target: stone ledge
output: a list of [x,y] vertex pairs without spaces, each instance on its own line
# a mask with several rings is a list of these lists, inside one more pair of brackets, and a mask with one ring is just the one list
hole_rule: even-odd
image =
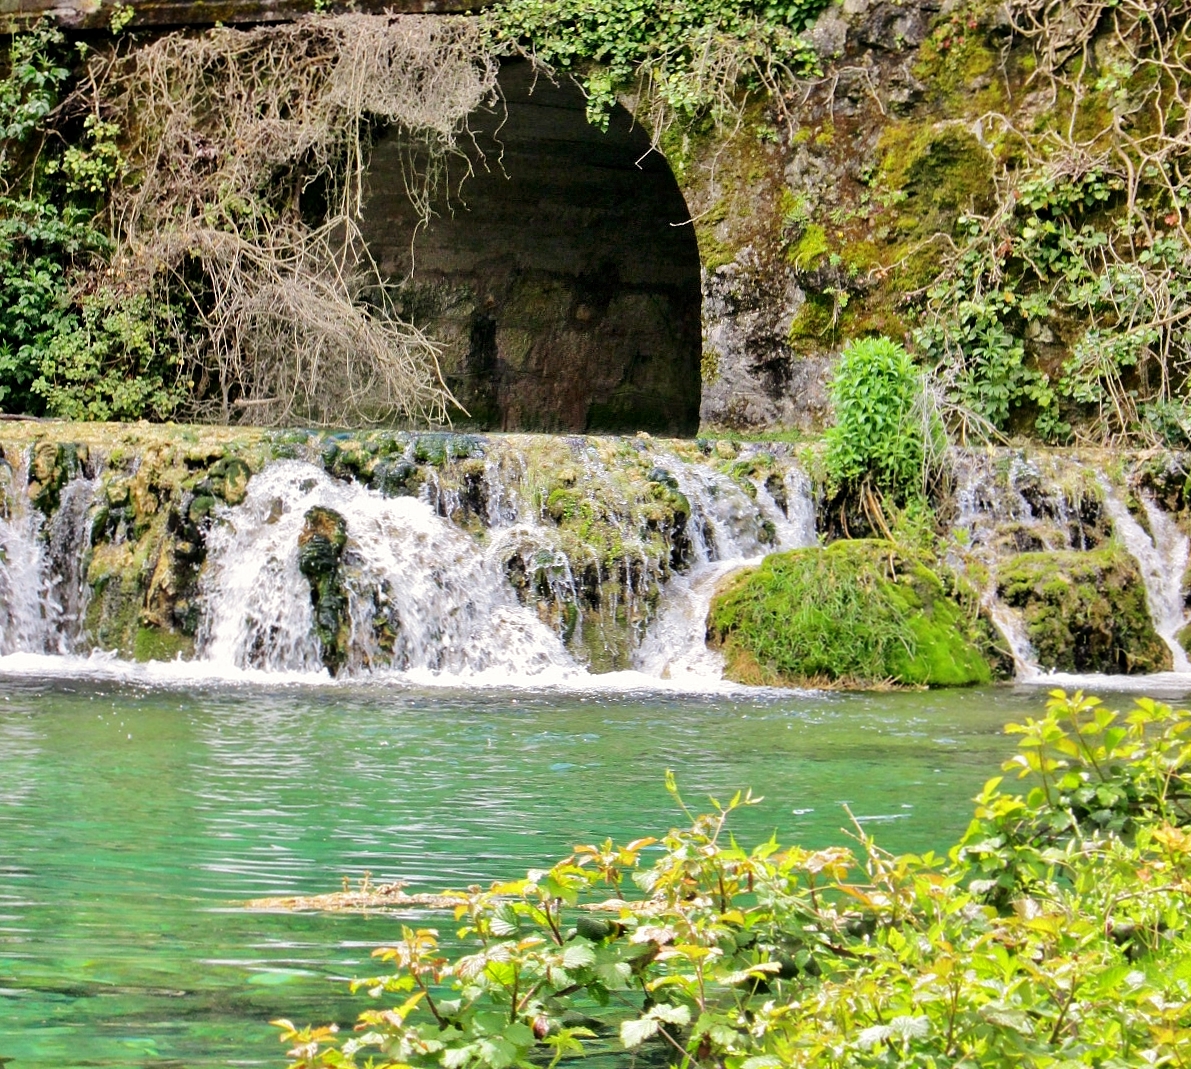
[[[134,13],[129,26],[159,28],[193,25],[263,23],[291,21],[314,11],[314,0],[149,0],[131,4]],[[63,3],[56,0],[0,0],[0,28],[7,31],[47,16],[69,29],[107,29],[116,10],[123,5],[106,0],[80,0],[74,3]],[[355,0],[351,3],[330,5],[328,12],[339,13],[343,11],[446,14],[473,12],[485,6],[491,0]]]

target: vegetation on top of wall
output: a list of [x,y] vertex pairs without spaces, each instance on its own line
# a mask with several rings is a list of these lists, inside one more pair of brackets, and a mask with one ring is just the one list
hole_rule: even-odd
[[[122,168],[114,127],[92,115],[58,119],[78,58],[59,30],[43,25],[11,38],[6,66],[0,76],[0,405],[5,411],[89,418],[169,418],[184,397],[177,350],[157,337],[158,324],[143,295],[130,299],[103,273],[112,245],[107,218],[100,208]],[[62,134],[77,126],[77,142],[67,145],[47,134],[60,121]]]
[[391,944],[375,952],[382,975],[355,983],[371,1000],[351,1033],[277,1020],[293,1069],[383,1065],[428,1069],[492,1069],[558,1062],[588,1052],[626,1050],[691,1069],[793,1069],[1017,1065],[1145,1067],[1186,1064],[1191,1055],[1188,890],[1190,884],[1191,713],[1141,698],[1125,716],[1091,698],[1054,691],[1041,718],[1007,726],[1020,745],[1003,769],[1029,779],[1027,794],[1012,794],[996,776],[981,791],[969,829],[949,854],[892,856],[856,822],[851,844],[812,850],[769,841],[747,850],[728,833],[733,812],[761,800],[743,792],[699,817],[686,808],[669,773],[666,784],[689,823],[656,838],[579,846],[561,862],[512,881],[455,893],[457,941],[447,941],[432,923],[405,924]]
[[622,95],[632,96],[656,140],[675,118],[691,120],[708,113],[718,121],[740,114],[739,89],[767,90],[778,100],[789,75],[816,69],[819,58],[797,35],[827,4],[828,0],[640,0],[501,0],[486,15],[496,41],[511,42],[548,68],[575,74],[587,96],[589,118],[606,127],[610,110]]
[[[1182,0],[1157,5],[1137,0],[1110,5],[961,2],[938,16],[913,59],[914,83],[901,101],[877,78],[851,118],[837,116],[827,96],[816,98],[790,140],[791,153],[806,153],[839,180],[822,188],[791,188],[780,225],[788,259],[808,297],[790,329],[790,344],[797,352],[819,352],[872,333],[902,333],[917,358],[938,372],[949,406],[950,427],[962,439],[1021,432],[1048,439],[1138,440],[1177,447],[1187,441],[1186,373],[1191,357],[1191,232],[1188,221],[1191,138],[1185,103],[1191,90],[1191,5]],[[880,136],[865,141],[867,121],[879,124]],[[846,122],[853,137],[838,137]]]

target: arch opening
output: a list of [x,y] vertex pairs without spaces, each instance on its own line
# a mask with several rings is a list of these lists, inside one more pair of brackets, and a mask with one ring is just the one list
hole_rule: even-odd
[[698,243],[684,199],[669,165],[624,108],[616,108],[606,133],[586,122],[583,94],[569,80],[556,83],[535,74],[529,62],[515,61],[504,64],[498,81],[508,108],[474,116],[475,168],[452,205],[415,234],[417,219],[401,178],[403,148],[396,135],[382,134],[375,146],[369,170],[364,233],[374,257],[387,277],[404,280],[399,297],[401,313],[443,344],[444,379],[469,414],[452,413],[455,423],[481,429],[693,435],[698,427],[700,395],[701,293]]

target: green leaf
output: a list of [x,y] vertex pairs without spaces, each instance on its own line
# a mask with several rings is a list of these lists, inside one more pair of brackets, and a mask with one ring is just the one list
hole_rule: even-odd
[[568,946],[563,952],[562,961],[564,968],[571,970],[590,967],[595,964],[596,956],[594,948],[588,943],[575,942]]
[[623,1046],[627,1049],[633,1049],[657,1033],[661,1023],[654,1017],[649,1016],[638,1019],[625,1021],[620,1025],[620,1036]]

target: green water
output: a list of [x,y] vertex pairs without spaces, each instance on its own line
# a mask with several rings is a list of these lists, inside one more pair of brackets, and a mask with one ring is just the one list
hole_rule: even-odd
[[944,847],[967,825],[970,798],[1008,751],[1000,725],[1040,707],[1040,693],[999,690],[865,695],[762,694],[744,699],[644,694],[465,692],[359,687],[141,689],[126,684],[0,679],[0,1053],[16,1069],[31,1067],[277,1065],[284,1059],[269,1018],[349,1021],[358,1009],[341,980],[369,973],[368,950],[392,937],[394,918],[246,913],[236,903],[252,896],[336,890],[343,875],[409,880],[417,891],[511,876],[563,853],[573,842],[656,833],[677,820],[661,782],[664,768],[674,768],[689,800],[751,784],[766,800],[735,826],[741,839],[754,842],[776,828],[783,839],[815,846],[841,840],[845,802],[891,850]]

